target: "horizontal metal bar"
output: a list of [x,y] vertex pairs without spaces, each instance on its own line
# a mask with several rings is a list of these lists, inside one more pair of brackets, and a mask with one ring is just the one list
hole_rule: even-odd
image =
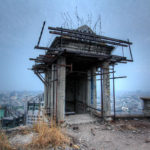
[[116,42],[108,41],[97,38],[98,39],[94,38],[93,38],[89,36],[83,37],[84,36],[79,36],[75,34],[72,34],[60,32],[54,31],[50,31],[49,33],[60,35],[66,36],[77,39],[84,40],[90,42],[88,41],[92,42],[90,41],[99,42],[105,44],[107,43],[108,44],[116,45],[126,47],[128,47],[128,45],[122,44]]
[[96,73],[88,76],[88,77],[101,75],[113,73],[117,72],[115,70],[114,72],[102,73]]
[[84,33],[80,31],[76,30],[72,30],[63,28],[53,27],[48,27],[49,30],[53,30],[58,31],[72,33],[86,36],[90,36],[94,38],[98,38],[112,41],[123,43],[130,45],[133,44],[131,42],[123,40],[112,38],[104,36],[93,34],[88,33]]
[[[121,77],[108,78],[111,79],[118,79],[123,78],[127,78],[127,76],[120,76]],[[95,79],[98,80],[104,80],[102,79]]]
[[78,101],[76,102],[84,105],[85,105],[85,106],[94,110],[100,111],[100,109],[95,108],[88,105],[87,104],[80,101]]

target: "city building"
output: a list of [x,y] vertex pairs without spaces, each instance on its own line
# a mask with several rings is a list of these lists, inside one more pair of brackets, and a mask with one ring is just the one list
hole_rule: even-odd
[[0,106],[0,122],[2,120],[5,114],[5,109],[7,109],[3,106]]
[[4,106],[0,107],[0,119],[2,128],[12,128],[17,126],[25,124],[24,123],[24,113],[20,113],[20,112],[15,110],[14,108],[7,105],[8,106]]
[[44,111],[43,113],[44,103],[44,101],[43,94],[41,95],[39,95],[32,98],[27,102],[26,113],[26,124],[31,125],[32,125],[38,121],[38,119],[41,119],[43,115]]

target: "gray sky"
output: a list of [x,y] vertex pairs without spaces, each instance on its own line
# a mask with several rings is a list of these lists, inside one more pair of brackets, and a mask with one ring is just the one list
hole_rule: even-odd
[[37,56],[42,51],[34,50],[34,46],[36,45],[39,35],[43,21],[46,20],[47,24],[45,32],[44,31],[45,38],[43,38],[41,44],[47,46],[49,39],[48,34],[46,34],[47,30],[47,26],[61,26],[64,22],[61,15],[65,12],[68,12],[73,19],[75,15],[75,8],[77,7],[79,15],[86,20],[88,14],[92,14],[92,22],[95,22],[98,16],[101,15],[102,27],[103,35],[121,39],[125,40],[129,38],[133,43],[132,49],[133,51],[134,63],[121,64],[116,67],[117,73],[116,75],[126,75],[129,77],[126,79],[116,80],[116,86],[117,90],[143,90],[150,91],[150,58],[150,52],[149,48],[150,40],[150,0],[103,0],[33,0],[0,0],[1,5],[0,6],[0,69],[1,67],[0,76],[0,91],[9,90],[43,90],[43,85],[39,79],[35,76],[33,72],[26,69],[31,67],[33,63],[29,61],[29,58]]

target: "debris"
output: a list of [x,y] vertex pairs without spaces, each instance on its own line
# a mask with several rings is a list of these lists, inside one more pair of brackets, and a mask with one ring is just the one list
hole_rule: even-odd
[[12,145],[24,145],[28,144],[32,141],[33,135],[33,133],[29,133],[31,134],[22,135],[18,134],[9,140]]
[[128,124],[121,124],[120,127],[122,129],[124,129],[136,131],[138,129],[133,126],[134,125]]
[[112,130],[112,127],[111,126],[107,126],[106,129],[107,130]]
[[134,129],[132,132],[133,133],[137,133]]
[[93,128],[91,128],[91,132],[94,137],[95,135],[95,133]]

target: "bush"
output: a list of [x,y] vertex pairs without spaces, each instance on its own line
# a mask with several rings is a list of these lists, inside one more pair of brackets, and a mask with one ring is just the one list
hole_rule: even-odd
[[64,134],[62,132],[60,127],[58,127],[54,121],[51,121],[51,125],[49,127],[48,123],[42,122],[39,121],[38,123],[33,126],[33,130],[37,133],[37,137],[36,135],[32,140],[32,141],[28,146],[32,148],[44,148],[51,147],[55,148],[59,146],[64,147],[70,143],[70,139]]

